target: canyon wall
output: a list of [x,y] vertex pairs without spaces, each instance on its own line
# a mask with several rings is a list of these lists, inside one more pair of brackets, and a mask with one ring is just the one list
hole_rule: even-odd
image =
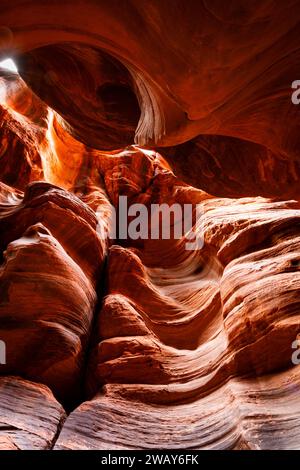
[[[300,296],[299,109],[291,101],[291,83],[297,79],[300,57],[297,41],[300,13],[300,1],[229,2],[135,1],[16,2],[1,1],[0,58],[14,57],[19,73],[0,68],[0,339],[6,359],[0,361],[0,449],[298,449],[300,444],[300,366],[292,359],[300,329]],[[123,214],[120,201],[124,197],[129,207],[144,207],[148,214],[145,237],[122,236],[122,230],[133,222],[133,214]],[[150,237],[158,219],[150,211],[159,205],[179,207],[179,217],[169,218],[170,236]],[[193,207],[192,227],[176,238],[175,231],[182,222],[185,206]],[[202,242],[193,246],[194,237]]]

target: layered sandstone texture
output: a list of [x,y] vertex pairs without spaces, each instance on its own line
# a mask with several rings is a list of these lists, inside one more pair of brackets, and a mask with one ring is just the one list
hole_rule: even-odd
[[[299,109],[291,102],[291,83],[297,79],[300,63],[299,37],[300,0],[239,2],[162,0],[102,1],[27,2],[2,0],[0,16],[0,59],[13,56],[19,73],[0,70],[0,450],[53,449],[300,449],[300,353],[295,355],[300,327],[300,172]],[[141,203],[149,215],[143,236],[123,236],[124,227],[133,222],[135,214],[125,212],[120,199],[125,197],[129,208]],[[182,208],[170,221],[170,236],[150,237],[160,221],[150,211],[159,205]],[[186,206],[193,207],[191,226],[175,237],[177,226],[184,227],[183,214]]]

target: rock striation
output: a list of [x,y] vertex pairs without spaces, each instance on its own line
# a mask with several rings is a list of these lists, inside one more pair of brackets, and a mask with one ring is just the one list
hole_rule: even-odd
[[47,387],[38,383],[34,383],[14,376],[0,377],[0,408],[1,412],[0,427],[0,450],[47,450],[52,449],[66,416],[62,406],[56,401],[51,392]]
[[[236,1],[169,2],[117,1],[12,2],[1,0],[0,59],[10,56],[16,60],[19,74],[0,67],[0,450],[53,449],[298,449],[300,445],[300,352],[300,235],[298,107],[292,102],[292,82],[297,79],[300,59],[298,40],[300,1],[255,1],[242,5]],[[135,209],[144,207],[143,227],[134,221]],[[172,216],[150,211],[157,207],[174,207]],[[191,208],[190,227],[184,225],[186,206]],[[158,230],[162,221],[168,222],[169,236]],[[140,236],[127,231],[133,222]]]

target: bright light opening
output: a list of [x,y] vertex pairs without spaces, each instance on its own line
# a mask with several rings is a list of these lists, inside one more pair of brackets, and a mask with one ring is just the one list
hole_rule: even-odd
[[15,73],[18,73],[18,69],[17,69],[16,65],[12,59],[8,58],[0,62],[0,67],[1,67],[5,69]]

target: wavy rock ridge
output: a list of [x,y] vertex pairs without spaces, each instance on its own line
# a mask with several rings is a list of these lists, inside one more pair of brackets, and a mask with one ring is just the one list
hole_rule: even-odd
[[[0,32],[0,57],[10,51],[17,61],[20,75],[0,69],[0,346],[5,345],[5,361],[0,360],[0,449],[298,449],[300,445],[300,366],[292,363],[293,345],[300,332],[300,224],[297,107],[291,103],[289,88],[300,60],[297,39],[300,3],[291,0],[284,6],[268,0],[238,7],[234,0],[226,7],[220,2],[172,2],[171,10],[167,2],[126,2],[122,11],[116,2],[73,2],[65,1],[57,15],[56,4],[29,2],[4,2]],[[188,233],[163,239],[122,237],[120,197],[127,196],[128,206],[141,203],[150,211],[154,204],[193,206],[193,231],[203,242],[200,248],[187,249]],[[148,235],[158,222],[150,215],[148,221]],[[172,230],[183,220],[169,219]],[[195,219],[195,207],[200,207],[201,218]],[[132,223],[132,216],[126,215],[126,225]],[[103,28],[99,31],[98,20],[101,16]],[[116,213],[117,227],[111,224]]]

